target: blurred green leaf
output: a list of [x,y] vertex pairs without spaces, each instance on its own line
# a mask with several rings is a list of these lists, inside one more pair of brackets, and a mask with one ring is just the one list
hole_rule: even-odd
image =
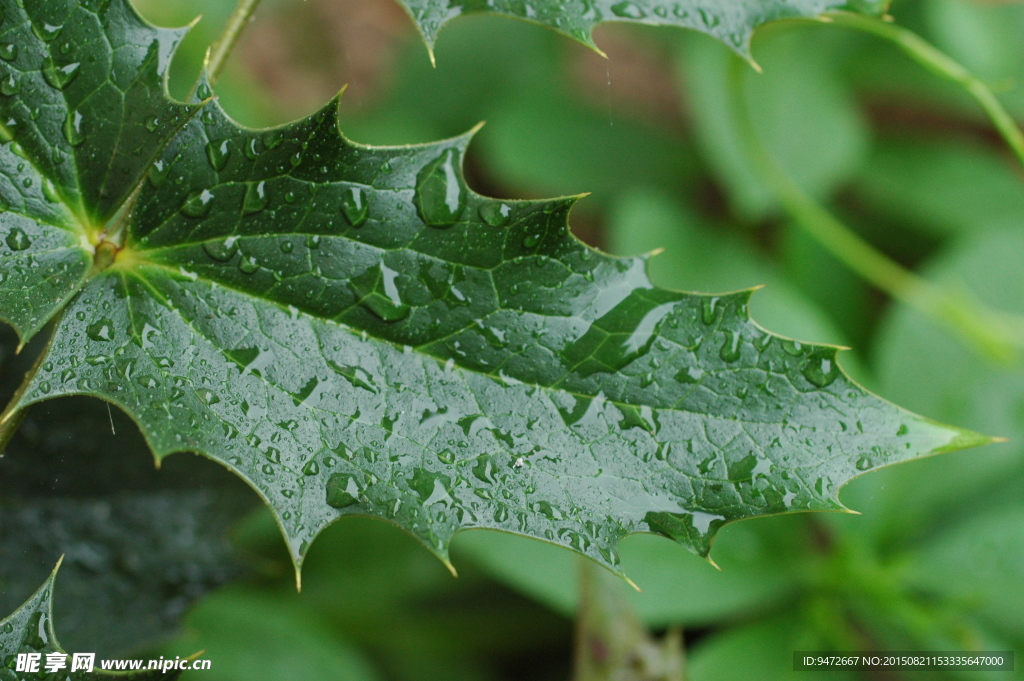
[[[683,140],[656,128],[621,119],[613,121],[609,113],[580,105],[563,97],[552,101],[542,98],[521,97],[494,113],[489,121],[487,134],[481,136],[481,151],[489,166],[510,186],[528,194],[569,195],[592,191],[595,195],[586,201],[605,203],[631,187],[647,186],[671,190],[680,188],[693,175],[692,154]],[[629,185],[624,185],[623,178],[629,178]]]
[[901,138],[886,138],[875,148],[856,185],[857,193],[874,212],[899,220],[906,225],[930,234],[943,235],[1024,225],[1024,180],[1010,161],[989,148],[963,141],[914,136]]
[[793,652],[797,650],[829,650],[827,644],[802,617],[791,613],[783,613],[754,624],[742,625],[702,640],[688,652],[688,681],[778,681],[798,678],[804,681],[845,681],[858,678],[858,674],[834,669],[822,672],[814,670],[793,672]]
[[933,597],[939,597],[957,605],[962,612],[982,621],[986,626],[1009,637],[1019,646],[1024,640],[1024,546],[1018,539],[1024,535],[1024,486],[1019,476],[989,494],[988,503],[952,518],[927,539],[913,555],[903,574],[906,584]]
[[[177,456],[158,471],[137,427],[122,413],[98,401],[74,398],[51,402],[30,412],[0,460],[0,610],[8,613],[47,576],[63,554],[56,622],[63,642],[74,650],[92,651],[110,657],[127,654],[162,641],[176,631],[186,605],[243,571],[227,539],[229,526],[259,501],[243,483],[220,467],[190,455]],[[0,395],[10,396],[32,363],[35,346],[15,356],[17,342],[8,328],[0,334],[0,355],[4,355]]]
[[[683,550],[649,535],[638,535],[628,538],[621,546],[623,567],[642,591],[637,592],[622,582],[619,589],[646,624],[654,627],[672,625],[705,625],[768,606],[786,598],[805,582],[807,574],[803,567],[808,538],[802,530],[802,518],[788,517],[763,519],[730,525],[715,543],[716,560],[721,571]],[[482,568],[491,576],[569,616],[575,614],[578,604],[578,574],[575,555],[546,543],[494,532],[472,532],[458,538],[455,551]]]
[[216,681],[293,681],[297,679],[314,679],[326,681],[374,681],[381,678],[364,655],[318,620],[315,610],[305,607],[293,598],[279,597],[260,588],[232,587],[206,598],[187,618],[188,634],[177,643],[175,650],[179,652],[200,646],[206,649],[204,656],[212,661],[211,669],[186,673],[185,679]]
[[[758,45],[758,60],[765,72],[744,71],[744,82],[753,122],[770,153],[789,176],[815,197],[826,196],[856,174],[867,153],[868,131],[851,92],[838,72],[848,49],[847,36],[805,27],[782,26],[764,33]],[[733,211],[747,220],[757,220],[776,210],[776,200],[747,163],[729,92],[731,53],[706,38],[685,35],[680,41],[680,64],[685,102],[695,120],[694,136],[707,163],[728,194]]]

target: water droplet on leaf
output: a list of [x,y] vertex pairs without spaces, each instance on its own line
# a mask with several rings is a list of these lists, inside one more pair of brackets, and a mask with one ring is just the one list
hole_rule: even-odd
[[65,65],[59,67],[51,58],[47,58],[44,62],[42,72],[45,79],[52,87],[59,90],[63,90],[77,77],[80,66],[78,62]]
[[25,250],[31,246],[31,241],[26,232],[21,227],[13,227],[8,233],[5,239],[8,246],[14,251],[21,251]]
[[447,227],[457,222],[464,208],[465,199],[463,190],[459,183],[456,164],[458,159],[456,149],[448,149],[439,157],[425,166],[418,175],[415,196],[415,202],[421,217],[426,224],[437,227]]
[[269,199],[266,190],[266,182],[262,181],[257,183],[250,183],[247,185],[246,192],[243,203],[243,210],[244,214],[250,214],[260,212],[267,206]]
[[479,213],[482,219],[488,224],[494,227],[499,227],[507,225],[510,220],[512,209],[508,204],[497,202],[490,202],[482,205],[479,209]]
[[368,204],[363,189],[358,187],[348,187],[343,190],[341,206],[342,212],[350,224],[354,227],[359,227],[366,222],[368,215]]
[[210,141],[206,146],[206,152],[210,165],[218,172],[224,170],[229,159],[230,151],[228,139]]

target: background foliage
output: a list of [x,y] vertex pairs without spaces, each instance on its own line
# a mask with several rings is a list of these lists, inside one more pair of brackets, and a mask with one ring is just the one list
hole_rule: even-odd
[[[1019,363],[993,365],[918,313],[889,300],[841,266],[788,220],[738,148],[738,134],[726,105],[728,49],[705,36],[683,30],[614,25],[595,32],[608,61],[551,32],[512,20],[476,17],[457,20],[439,36],[434,69],[406,16],[391,0],[267,0],[217,88],[227,112],[254,127],[280,123],[314,111],[347,81],[341,127],[355,141],[379,144],[423,142],[453,136],[487,120],[469,152],[468,170],[472,187],[491,196],[534,198],[592,192],[571,215],[575,232],[591,244],[622,256],[665,248],[651,265],[655,282],[683,290],[726,291],[767,283],[751,304],[753,318],[772,331],[802,339],[853,346],[841,359],[851,373],[881,395],[936,420],[1011,438],[1011,443],[914,462],[860,478],[843,490],[843,501],[863,516],[816,514],[749,520],[724,528],[714,548],[720,573],[679,546],[652,536],[631,536],[622,545],[623,568],[644,592],[618,584],[650,629],[684,628],[692,680],[789,678],[792,649],[1024,649],[1024,374]],[[277,528],[253,495],[208,463],[187,455],[172,456],[159,474],[130,422],[97,402],[68,399],[37,406],[0,465],[0,485],[17,493],[0,508],[0,613],[14,610],[67,552],[56,599],[57,630],[65,647],[113,656],[144,650],[186,655],[205,647],[214,666],[202,679],[557,679],[569,676],[579,575],[574,555],[537,542],[483,531],[458,536],[452,552],[459,579],[408,537],[383,523],[351,519],[331,527],[310,551],[299,596]],[[995,309],[1024,314],[1024,178],[971,101],[888,46],[866,35],[811,23],[785,23],[759,30],[752,51],[766,73],[743,76],[756,128],[787,173],[878,248],[935,281],[969,290]],[[1018,121],[1024,119],[1024,5],[961,0],[904,0],[892,13],[993,84]],[[158,25],[181,25],[203,14],[173,68],[172,90],[183,98],[234,2],[223,0],[145,0],[138,8]],[[22,372],[7,333],[3,366],[9,394]],[[144,524],[167,530],[150,546],[136,536]],[[176,515],[160,512],[176,494]],[[173,624],[190,601],[181,631]],[[223,540],[232,524],[233,553]]]

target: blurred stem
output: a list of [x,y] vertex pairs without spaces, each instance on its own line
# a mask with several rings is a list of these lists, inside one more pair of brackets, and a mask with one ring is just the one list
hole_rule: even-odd
[[845,12],[835,12],[821,18],[826,22],[863,31],[888,40],[903,50],[906,54],[933,73],[962,87],[980,104],[996,128],[1024,167],[1024,134],[987,85],[960,64],[908,29],[876,18]]
[[895,262],[869,244],[835,217],[807,193],[780,168],[760,141],[751,119],[744,92],[746,63],[734,57],[730,82],[732,106],[743,149],[754,170],[798,225],[841,262],[875,286],[897,299],[915,308],[953,330],[987,358],[1005,363],[1016,359],[1020,350],[1024,348],[1024,319],[991,311],[965,292],[950,290],[923,279]]
[[212,46],[207,66],[208,78],[211,85],[216,82],[230,54],[259,4],[260,0],[239,0],[239,1],[219,39]]

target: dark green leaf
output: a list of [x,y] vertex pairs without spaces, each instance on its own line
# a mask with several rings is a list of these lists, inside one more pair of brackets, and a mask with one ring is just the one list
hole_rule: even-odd
[[[444,559],[455,531],[476,526],[529,535],[575,549],[615,570],[617,541],[631,532],[657,532],[707,556],[715,532],[726,522],[775,512],[840,509],[837,492],[848,479],[879,466],[988,441],[982,437],[916,417],[867,393],[839,370],[835,349],[771,336],[747,318],[748,291],[711,297],[656,289],[647,277],[645,258],[614,259],[589,249],[569,235],[566,216],[575,199],[523,202],[489,200],[468,189],[460,167],[469,136],[418,147],[363,147],[339,134],[336,101],[308,119],[270,131],[243,130],[212,103],[173,132],[134,200],[125,205],[128,242],[108,268],[103,260],[67,307],[19,407],[70,393],[99,396],[122,407],[136,421],[159,459],[176,451],[198,451],[247,479],[274,510],[298,566],[317,532],[344,515],[371,515],[406,528]],[[110,0],[102,17],[140,30],[121,0]],[[10,270],[8,280],[27,287],[24,277]],[[41,224],[42,234],[61,231]]]
[[[58,564],[44,584],[18,609],[10,616],[0,622],[0,680],[5,681],[43,681],[55,676],[45,671],[47,655],[53,653],[65,653],[64,663],[60,678],[70,681],[83,681],[94,678],[172,681],[180,676],[180,670],[164,673],[157,671],[127,672],[102,672],[97,659],[93,673],[80,670],[71,673],[72,659],[61,647],[56,638],[53,625],[53,596]],[[16,670],[17,655],[22,653],[42,655],[37,674]]]
[[4,45],[11,57],[0,62],[0,138],[7,141],[0,150],[0,206],[4,211],[4,276],[0,284],[0,316],[14,326],[23,337],[35,334],[87,280],[94,245],[110,220],[155,161],[158,154],[195,108],[172,102],[165,94],[164,75],[174,50],[185,31],[152,28],[141,21],[127,2],[58,0],[24,3],[6,0],[0,4]]
[[485,13],[522,19],[550,27],[584,44],[597,49],[591,34],[594,27],[603,22],[629,22],[686,27],[706,33],[722,41],[741,54],[749,55],[750,38],[757,27],[774,20],[818,16],[828,11],[842,8],[870,12],[878,11],[887,3],[832,0],[814,0],[746,2],[738,0],[728,2],[706,3],[695,0],[664,1],[659,0],[427,0],[399,0],[414,20],[431,51],[441,29],[447,22],[461,15]]

